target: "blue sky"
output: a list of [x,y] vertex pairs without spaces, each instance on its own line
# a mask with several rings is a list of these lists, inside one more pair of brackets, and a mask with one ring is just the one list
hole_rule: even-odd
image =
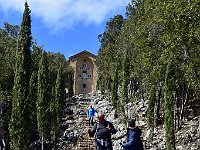
[[[87,50],[93,54],[97,54],[100,44],[98,40],[98,35],[104,32],[105,26],[107,21],[115,15],[119,14],[124,15],[125,13],[125,8],[131,0],[27,0],[28,3],[31,10],[32,30],[32,35],[39,45],[42,45],[46,51],[57,52],[64,54],[66,58],[84,50]],[[4,21],[14,25],[20,25],[21,23],[25,0],[0,0],[0,26],[2,29]]]

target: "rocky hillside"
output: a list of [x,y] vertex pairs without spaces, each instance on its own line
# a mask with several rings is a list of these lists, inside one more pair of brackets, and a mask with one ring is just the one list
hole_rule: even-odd
[[[113,140],[113,145],[114,150],[120,150],[119,143],[124,141],[124,138],[118,139],[123,135],[124,135],[126,131],[126,127],[122,122],[122,116],[120,113],[116,114],[116,110],[112,106],[109,98],[105,97],[100,94],[98,96],[97,94],[87,98],[89,103],[85,103],[80,104],[80,101],[84,98],[80,97],[74,97],[67,101],[66,109],[65,110],[66,116],[67,117],[63,118],[62,127],[63,129],[61,134],[60,149],[74,149],[81,150],[79,146],[80,146],[81,141],[88,140],[87,131],[90,127],[87,124],[87,120],[85,117],[81,117],[81,114],[86,116],[86,111],[89,106],[89,104],[93,104],[98,113],[98,111],[104,112],[106,115],[106,120],[111,121],[115,127],[119,131],[114,135],[112,136]],[[143,133],[142,137],[144,144],[145,150],[166,150],[164,139],[164,127],[162,124],[155,128],[154,133],[153,142],[148,141],[148,139],[150,132],[147,127],[147,121],[146,117],[147,105],[148,101],[136,100],[135,102],[129,103],[125,107],[126,113],[129,118],[136,118],[137,122],[137,126],[141,128]],[[200,116],[196,116],[189,120],[185,120],[182,127],[176,134],[176,146],[177,150],[200,150]],[[63,135],[65,130],[68,131],[68,139],[64,138]],[[88,143],[85,144],[88,145]]]

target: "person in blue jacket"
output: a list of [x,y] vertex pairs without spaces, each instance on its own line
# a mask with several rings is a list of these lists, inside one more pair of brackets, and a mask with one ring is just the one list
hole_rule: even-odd
[[141,130],[137,127],[135,125],[135,120],[133,119],[129,120],[128,119],[127,127],[128,125],[127,132],[127,142],[121,145],[125,150],[143,150],[143,144],[141,138],[140,139],[141,134]]
[[87,111],[87,116],[89,119],[89,126],[95,124],[93,123],[93,119],[94,117],[96,112],[92,105],[90,105],[89,109]]

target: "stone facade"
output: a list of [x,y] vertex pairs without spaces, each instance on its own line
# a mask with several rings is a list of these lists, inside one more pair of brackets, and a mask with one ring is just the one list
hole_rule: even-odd
[[96,66],[94,62],[96,58],[97,57],[93,54],[85,50],[70,57],[69,56],[69,61],[70,65],[74,70],[74,93],[75,95],[82,94],[87,94],[92,92],[96,90],[97,74],[97,70]]

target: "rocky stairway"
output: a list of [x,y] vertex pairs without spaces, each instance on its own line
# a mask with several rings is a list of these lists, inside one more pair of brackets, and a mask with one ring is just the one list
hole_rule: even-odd
[[81,141],[78,142],[78,149],[81,150],[94,150],[94,146],[95,148],[94,143],[94,139],[92,138],[87,137],[89,138],[87,138],[86,136],[86,138],[81,140]]
[[92,103],[92,101],[88,99],[83,99],[79,100],[79,119],[83,120],[81,125],[82,131],[81,135],[80,135],[77,144],[78,142],[77,146],[78,148],[76,149],[81,150],[94,150],[95,147],[94,142],[94,138],[89,137],[87,131],[90,127],[91,128],[89,125],[89,121],[87,117],[87,110]]
[[[62,123],[63,131],[60,138],[59,137],[58,149],[65,150],[94,150],[95,145],[95,141],[94,138],[89,137],[87,132],[89,128],[93,128],[90,126],[89,125],[89,120],[87,117],[87,110],[92,103],[92,100],[90,99],[86,99],[78,98],[72,102],[70,101],[66,104],[67,114],[65,114],[65,118],[62,119]],[[72,141],[70,141],[69,138],[70,135],[68,134],[67,133],[68,137],[67,139],[63,136],[63,132],[67,130],[70,134],[77,130],[78,136],[77,134],[72,136],[75,139]],[[70,110],[75,110],[75,113],[69,114]]]

